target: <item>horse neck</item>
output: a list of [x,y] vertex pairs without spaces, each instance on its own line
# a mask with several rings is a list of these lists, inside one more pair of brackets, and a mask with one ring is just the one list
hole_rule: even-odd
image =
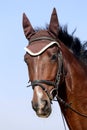
[[[86,81],[87,73],[87,69],[86,69],[87,67],[83,67],[79,60],[75,57],[73,53],[63,44],[61,44],[61,48],[63,59],[64,69],[66,74],[65,77],[65,83],[63,85],[63,90],[64,88],[63,92],[64,94],[62,95],[63,101],[64,99],[67,103],[71,103],[71,106],[78,111],[83,113],[87,114],[87,93],[86,95],[87,89],[87,79]],[[63,106],[61,106],[62,111],[64,115],[68,125],[70,129],[71,130],[82,130],[82,128],[87,128],[87,123],[86,123],[81,124],[83,123],[80,121],[84,120],[84,123],[85,121],[85,119],[76,114],[70,110],[68,109],[67,108],[66,112]],[[75,127],[78,126],[77,128]],[[65,94],[64,92],[65,90]],[[86,121],[87,122],[87,118]],[[61,97],[61,94],[60,95]],[[77,120],[79,121],[76,121]]]
[[[63,58],[64,68],[66,73],[65,80],[67,88],[72,94],[75,90],[80,92],[81,90],[82,87],[83,89],[83,83],[84,85],[86,84],[87,70],[87,66],[86,66],[79,61],[79,59],[77,59],[73,53],[72,54],[72,50],[71,52],[65,45],[63,45],[62,50],[62,54]],[[80,90],[79,88],[80,86]]]

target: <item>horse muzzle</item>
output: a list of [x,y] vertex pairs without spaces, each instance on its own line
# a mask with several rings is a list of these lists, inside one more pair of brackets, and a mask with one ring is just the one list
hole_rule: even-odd
[[36,113],[38,117],[46,118],[50,116],[48,115],[50,115],[52,110],[51,107],[50,103],[46,100],[42,100],[38,103],[34,103],[32,100],[32,107]]

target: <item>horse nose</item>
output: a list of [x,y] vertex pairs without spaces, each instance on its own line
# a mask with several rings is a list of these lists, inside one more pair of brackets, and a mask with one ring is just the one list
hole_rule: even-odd
[[46,109],[47,105],[48,104],[46,100],[43,100],[39,103],[34,103],[32,100],[32,106],[33,108],[36,112],[40,110],[44,111]]

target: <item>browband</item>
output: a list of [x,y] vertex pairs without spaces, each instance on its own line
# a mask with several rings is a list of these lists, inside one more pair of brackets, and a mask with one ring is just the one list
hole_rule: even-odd
[[24,49],[29,55],[33,56],[37,56],[41,54],[50,47],[55,44],[59,47],[60,47],[60,44],[58,42],[54,41],[53,41],[48,44],[38,52],[35,53],[30,50],[29,48],[25,47]]

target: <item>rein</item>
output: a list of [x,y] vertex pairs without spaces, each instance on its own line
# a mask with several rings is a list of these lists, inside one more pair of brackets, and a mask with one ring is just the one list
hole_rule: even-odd
[[87,115],[84,114],[79,112],[73,108],[71,106],[71,102],[70,104],[66,102],[58,96],[56,98],[58,99],[54,101],[59,101],[61,103],[66,107],[64,108],[69,108],[70,110],[74,112],[80,116],[83,116],[81,117],[87,118]]
[[[49,98],[51,103],[52,103],[52,95],[51,95],[53,91],[57,91],[55,92],[58,93],[58,87],[60,83],[61,78],[61,74],[62,76],[64,72],[63,71],[63,64],[62,57],[62,53],[60,50],[60,53],[58,55],[59,66],[58,71],[56,76],[56,80],[53,82],[54,81],[44,80],[35,80],[31,82],[32,81],[28,81],[32,83],[26,87],[28,87],[32,86],[33,90],[36,86],[39,86],[45,91]],[[27,52],[32,56],[36,56],[40,55],[47,49],[51,46],[55,44],[59,45],[57,46],[60,47],[59,43],[55,41],[55,39],[48,37],[41,37],[37,38],[30,40],[30,44],[33,42],[41,40],[49,40],[53,42],[51,42],[40,51],[36,53],[30,52],[32,51],[27,48],[24,48],[26,51]],[[65,106],[65,108],[69,108],[70,110],[74,112],[80,116],[85,117],[83,118],[87,118],[87,115],[84,114],[79,112],[70,106],[72,105],[66,102],[57,95],[59,94],[55,94],[58,96],[56,96],[57,100],[53,100],[53,101],[57,101],[61,103],[61,104]],[[47,90],[44,86],[43,84],[49,85],[50,86],[54,86],[54,90],[53,88],[50,94],[49,94]]]

